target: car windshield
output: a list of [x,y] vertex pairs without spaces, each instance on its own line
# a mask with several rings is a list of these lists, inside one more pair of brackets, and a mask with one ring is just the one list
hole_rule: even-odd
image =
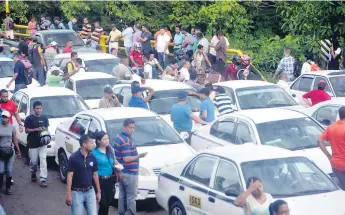
[[345,76],[337,76],[329,78],[330,81],[334,91],[336,97],[345,97]]
[[305,117],[303,118],[296,118],[284,120],[266,122],[264,123],[260,123],[256,125],[261,142],[261,144],[265,145],[269,145],[283,148],[291,150],[299,150],[318,147],[317,141],[323,131],[322,127],[309,117]]
[[298,104],[283,90],[277,86],[262,86],[260,87],[252,87],[237,89],[236,92],[240,107],[242,110],[249,109],[266,108],[279,107],[292,106]]
[[[182,91],[196,91],[193,89],[181,89],[177,90],[171,90],[157,91],[153,96],[149,102],[150,110],[158,114],[169,114],[172,106],[177,103],[178,103],[178,100],[177,95]],[[187,105],[192,109],[199,108],[201,103],[201,101],[198,97],[194,96],[187,96]]]
[[85,46],[85,44],[82,39],[78,36],[76,32],[71,32],[61,31],[63,32],[45,33],[43,34],[44,44],[49,44],[49,41],[54,41],[58,43],[59,47],[65,47],[68,41],[72,41],[73,46]]
[[[164,120],[159,117],[153,116],[155,117],[138,117],[133,119],[135,122],[135,130],[132,137],[136,145],[140,147],[146,146],[150,146],[172,144],[176,144],[184,142],[180,137]],[[123,125],[123,119],[120,120],[108,120],[104,123],[106,123],[107,131],[110,136],[110,140],[114,140],[118,134],[122,131]]]
[[0,78],[9,77],[13,77],[14,71],[13,72],[14,66],[14,62],[12,61],[0,61]]
[[65,96],[58,96],[40,97],[36,97],[31,99],[31,104],[32,104],[36,101],[40,101],[42,104],[42,113],[48,117],[49,118],[56,118],[71,117],[80,112],[86,110],[90,109],[89,108],[82,99],[78,96],[68,95]]
[[85,65],[88,69],[89,72],[101,72],[109,74],[111,74],[112,71],[115,66],[119,64],[120,60],[119,58],[112,58],[110,59],[105,59],[89,60],[85,60]]
[[298,196],[302,196],[330,192],[338,190],[334,183],[318,168],[309,160],[303,157],[292,157],[290,158],[285,158],[251,161],[242,163],[241,166],[245,181],[246,181],[252,177],[256,177],[260,179],[264,186],[265,193],[270,193],[275,198],[280,198]]
[[117,82],[117,78],[111,78],[107,79],[103,78],[104,79],[97,79],[81,80],[76,82],[76,90],[77,94],[81,96],[84,100],[91,99],[101,99],[104,93],[104,89],[107,85],[108,86],[112,88]]

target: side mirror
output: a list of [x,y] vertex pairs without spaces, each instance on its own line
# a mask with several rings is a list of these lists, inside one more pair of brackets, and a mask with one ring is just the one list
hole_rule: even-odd
[[241,191],[235,188],[229,188],[225,190],[225,195],[230,197],[234,197],[236,198],[240,195]]
[[20,111],[19,115],[22,121],[24,121],[26,117],[25,113],[21,112]]
[[189,137],[189,133],[187,132],[182,132],[181,131],[180,136],[183,140],[187,140]]

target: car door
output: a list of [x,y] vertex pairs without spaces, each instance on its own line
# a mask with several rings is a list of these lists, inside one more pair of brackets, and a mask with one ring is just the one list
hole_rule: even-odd
[[208,193],[208,200],[210,205],[213,205],[213,207],[210,206],[211,210],[206,212],[207,214],[228,215],[228,214],[235,215],[243,215],[244,211],[242,207],[236,207],[234,204],[236,197],[225,196],[225,191],[231,190],[231,193],[240,194],[243,190],[243,186],[241,182],[238,170],[236,164],[228,160],[220,159],[218,163],[214,179],[211,183],[210,189]]
[[314,80],[314,76],[312,75],[302,75],[301,77],[294,82],[291,86],[291,93],[292,97],[300,104],[302,105],[306,105],[305,104],[303,100],[302,97],[305,93],[310,91],[312,89],[312,85]]
[[201,154],[191,161],[189,165],[184,172],[179,182],[179,190],[176,192],[179,192],[180,199],[184,206],[188,215],[204,214],[208,214],[207,211],[210,211],[210,205],[208,201],[208,195],[209,187],[212,180],[213,182],[212,176],[215,169],[218,158],[214,156],[206,154]]
[[69,156],[80,148],[79,140],[81,136],[81,135],[86,134],[88,128],[91,121],[89,116],[83,115],[78,115],[74,120],[71,125],[69,129],[65,134],[65,138],[66,154],[68,158]]
[[312,116],[315,119],[320,123],[325,126],[328,126],[336,121],[338,117],[339,108],[342,106],[338,105],[334,105],[328,104],[330,105],[325,105],[316,110]]
[[236,139],[236,140],[235,144],[239,145],[240,144],[249,143],[247,142],[255,143],[256,141],[255,135],[253,129],[249,123],[244,120],[239,119],[237,123],[236,134],[235,133]]
[[91,139],[95,139],[95,134],[100,131],[101,131],[101,124],[99,120],[94,117],[92,117],[91,116],[89,125],[87,129],[87,134],[91,137],[93,138]]
[[[30,108],[29,99],[27,95],[25,94],[23,94],[22,98],[19,104],[18,112],[21,117],[25,122],[25,118],[30,115]],[[23,132],[19,132],[19,130],[17,130],[17,137],[19,142],[25,146],[27,145],[27,135],[25,131],[25,123],[23,128],[24,130]]]
[[131,90],[130,86],[125,86],[121,87],[117,87],[119,88],[115,87],[113,88],[114,92],[118,98],[121,104],[125,106],[128,106],[128,103],[131,96]]

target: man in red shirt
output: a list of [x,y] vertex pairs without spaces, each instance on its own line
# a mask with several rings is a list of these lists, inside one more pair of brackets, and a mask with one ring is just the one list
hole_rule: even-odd
[[10,120],[10,124],[13,124],[13,121],[12,116],[16,116],[15,117],[19,126],[19,131],[22,132],[23,132],[23,124],[21,119],[18,113],[17,107],[15,103],[11,100],[8,99],[8,92],[6,89],[2,89],[0,92],[1,99],[0,108],[9,112],[10,112],[11,116],[9,120]]
[[[337,121],[329,126],[323,133],[320,137],[318,142],[320,147],[323,152],[328,158],[330,161],[333,171],[339,180],[341,189],[345,190],[345,106],[342,106],[339,110],[339,116],[340,120]],[[325,141],[329,141],[331,146],[332,156],[328,151],[325,145]]]
[[133,49],[131,51],[129,55],[130,60],[130,64],[132,68],[138,68],[143,67],[143,55],[142,48],[141,44],[137,42],[138,43],[134,43]]
[[72,45],[73,45],[71,40],[67,42],[66,47],[63,49],[63,53],[72,53]]
[[[326,84],[322,79],[318,84],[318,89],[312,90],[308,92],[303,95],[303,99],[306,104],[308,107],[313,106],[321,102],[323,102],[331,99],[330,95],[325,91]],[[311,105],[310,103],[308,99],[311,99]]]

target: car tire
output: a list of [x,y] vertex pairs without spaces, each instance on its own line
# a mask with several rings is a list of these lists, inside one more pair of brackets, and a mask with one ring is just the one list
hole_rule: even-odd
[[180,201],[175,201],[171,206],[169,209],[169,215],[186,215],[186,212],[184,207]]
[[59,166],[59,170],[60,180],[64,183],[66,183],[67,173],[68,158],[67,157],[64,151],[60,151],[62,152],[59,152],[58,156]]

